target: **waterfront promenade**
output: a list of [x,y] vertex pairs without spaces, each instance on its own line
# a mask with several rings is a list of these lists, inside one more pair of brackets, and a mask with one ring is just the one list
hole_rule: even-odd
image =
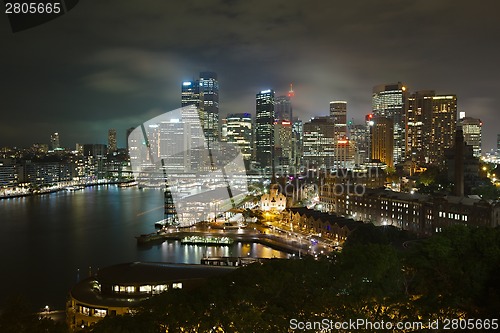
[[289,254],[293,256],[311,255],[315,256],[332,252],[335,249],[329,244],[318,241],[313,238],[303,235],[279,231],[274,228],[268,228],[259,224],[251,223],[247,227],[238,229],[232,228],[215,228],[204,225],[197,225],[190,228],[179,229],[175,228],[171,228],[146,235],[137,236],[138,245],[142,246],[146,246],[150,244],[159,243],[166,241],[178,240],[179,241],[186,237],[193,236],[220,237],[227,237],[236,242],[249,243],[258,243]]

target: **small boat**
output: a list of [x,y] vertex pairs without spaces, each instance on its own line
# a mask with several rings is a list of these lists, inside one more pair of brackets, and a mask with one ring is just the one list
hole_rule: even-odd
[[228,245],[233,244],[234,240],[228,237],[212,236],[188,236],[181,239],[181,244],[188,244],[219,245]]

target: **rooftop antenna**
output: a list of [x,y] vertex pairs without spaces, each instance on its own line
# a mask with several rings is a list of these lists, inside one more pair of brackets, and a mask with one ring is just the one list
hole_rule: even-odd
[[290,89],[288,93],[288,97],[292,98],[293,97],[295,96],[295,93],[293,89],[293,85],[294,84],[290,83]]

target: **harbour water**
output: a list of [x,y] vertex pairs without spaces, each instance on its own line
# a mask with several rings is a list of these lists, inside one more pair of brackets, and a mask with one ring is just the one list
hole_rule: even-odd
[[152,245],[148,247],[137,247],[135,236],[154,232],[154,222],[163,218],[163,196],[161,190],[156,189],[120,188],[115,185],[103,185],[79,191],[63,191],[42,195],[0,200],[0,255],[1,261],[0,288],[0,308],[10,295],[21,295],[30,302],[35,310],[48,305],[52,308],[63,308],[69,291],[76,282],[103,267],[119,263],[138,261],[155,261],[198,264],[204,255],[221,256],[284,257],[288,255],[259,244],[244,244],[236,242],[229,246],[182,245],[179,241],[167,242]]

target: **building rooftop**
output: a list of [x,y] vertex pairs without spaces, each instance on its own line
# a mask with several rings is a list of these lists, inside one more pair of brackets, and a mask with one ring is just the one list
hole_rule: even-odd
[[176,264],[148,262],[134,262],[132,263],[127,263],[110,266],[100,270],[96,275],[95,279],[102,283],[124,284],[141,282],[145,284],[150,283],[158,283],[189,279],[206,278],[226,273],[232,270],[232,268],[222,267],[214,267],[201,265],[187,264]]
[[78,301],[85,303],[100,306],[131,306],[136,304],[141,301],[151,297],[151,294],[139,295],[135,294],[131,295],[127,294],[109,294],[103,295],[99,290],[95,288],[96,282],[100,284],[115,285],[151,285],[181,282],[189,280],[202,280],[230,273],[236,269],[235,267],[186,264],[178,264],[147,262],[134,262],[132,263],[125,263],[111,266],[101,269],[97,274],[78,283],[71,291],[71,296]]
[[294,213],[298,213],[305,216],[315,218],[313,219],[324,221],[333,224],[335,223],[341,227],[346,226],[349,230],[353,230],[363,223],[363,222],[353,220],[353,219],[340,216],[333,214],[322,212],[304,207],[296,207],[294,208],[289,208],[288,210]]

